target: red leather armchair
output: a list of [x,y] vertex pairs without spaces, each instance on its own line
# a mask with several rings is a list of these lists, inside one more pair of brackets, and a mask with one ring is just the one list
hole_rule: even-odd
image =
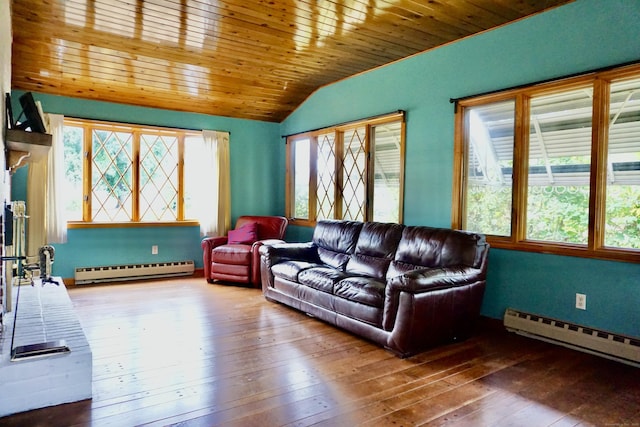
[[212,237],[204,238],[201,243],[203,251],[204,273],[207,282],[212,283],[216,280],[238,283],[249,284],[257,288],[261,287],[260,257],[259,248],[265,244],[282,243],[288,222],[285,217],[275,216],[242,216],[237,219],[235,231],[244,226],[252,227],[252,223],[256,224],[256,240],[239,243],[229,243],[228,236]]

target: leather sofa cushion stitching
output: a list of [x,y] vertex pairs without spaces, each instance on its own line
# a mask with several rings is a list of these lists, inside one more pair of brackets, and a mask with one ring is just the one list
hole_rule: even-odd
[[292,281],[297,282],[299,273],[304,270],[314,267],[318,267],[321,265],[317,264],[303,261],[285,261],[272,266],[271,270],[275,277],[280,277]]

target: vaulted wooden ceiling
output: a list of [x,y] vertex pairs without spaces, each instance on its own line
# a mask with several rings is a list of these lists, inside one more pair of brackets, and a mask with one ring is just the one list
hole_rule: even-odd
[[277,122],[282,120],[319,87],[410,55],[567,3],[571,0],[214,0],[12,0],[13,21],[12,88],[24,90],[143,106]]

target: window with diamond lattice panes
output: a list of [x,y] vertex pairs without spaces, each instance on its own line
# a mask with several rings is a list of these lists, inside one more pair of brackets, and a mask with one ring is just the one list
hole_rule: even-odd
[[360,127],[345,131],[343,135],[344,145],[343,152],[342,211],[342,219],[358,221],[364,221],[366,205],[366,190],[365,186],[366,172],[366,154],[365,145],[366,127]]
[[129,132],[120,132],[104,130],[94,130],[92,134],[92,178],[91,195],[92,217],[94,221],[132,221],[133,202],[132,193],[133,189],[132,170],[133,134]]
[[316,211],[317,219],[327,219],[335,217],[335,208],[336,200],[335,196],[336,188],[336,154],[335,133],[320,134],[317,138],[317,198]]
[[402,222],[404,167],[404,111],[291,136],[287,140],[287,195],[288,201],[286,215],[291,217],[292,223],[308,226],[321,219],[335,219],[361,221]]
[[[95,223],[98,228],[110,223],[140,222],[161,224],[196,220],[194,215],[187,220],[185,214],[200,212],[200,204],[190,210],[190,205],[201,191],[201,180],[196,176],[201,167],[197,159],[206,159],[206,155],[200,155],[195,151],[206,152],[205,147],[201,147],[202,133],[177,129],[104,122],[71,118],[64,118],[65,202],[69,220],[73,222]],[[183,167],[185,160],[184,143],[188,139],[194,148],[187,163],[192,167]],[[193,172],[185,175],[185,168]]]
[[178,140],[177,136],[142,134],[140,140],[140,169],[139,173],[140,179],[140,221],[175,221],[177,217],[178,199]]

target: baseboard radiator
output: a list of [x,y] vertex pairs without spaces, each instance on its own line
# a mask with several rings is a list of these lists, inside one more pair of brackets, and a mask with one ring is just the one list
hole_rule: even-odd
[[195,269],[193,260],[187,261],[151,263],[107,266],[83,267],[79,267],[75,269],[75,284],[77,285],[118,281],[122,281],[143,279],[193,275]]
[[507,330],[526,336],[560,345],[635,366],[640,368],[640,338],[634,338],[582,326],[571,323],[511,309],[507,309],[504,316],[504,325]]

